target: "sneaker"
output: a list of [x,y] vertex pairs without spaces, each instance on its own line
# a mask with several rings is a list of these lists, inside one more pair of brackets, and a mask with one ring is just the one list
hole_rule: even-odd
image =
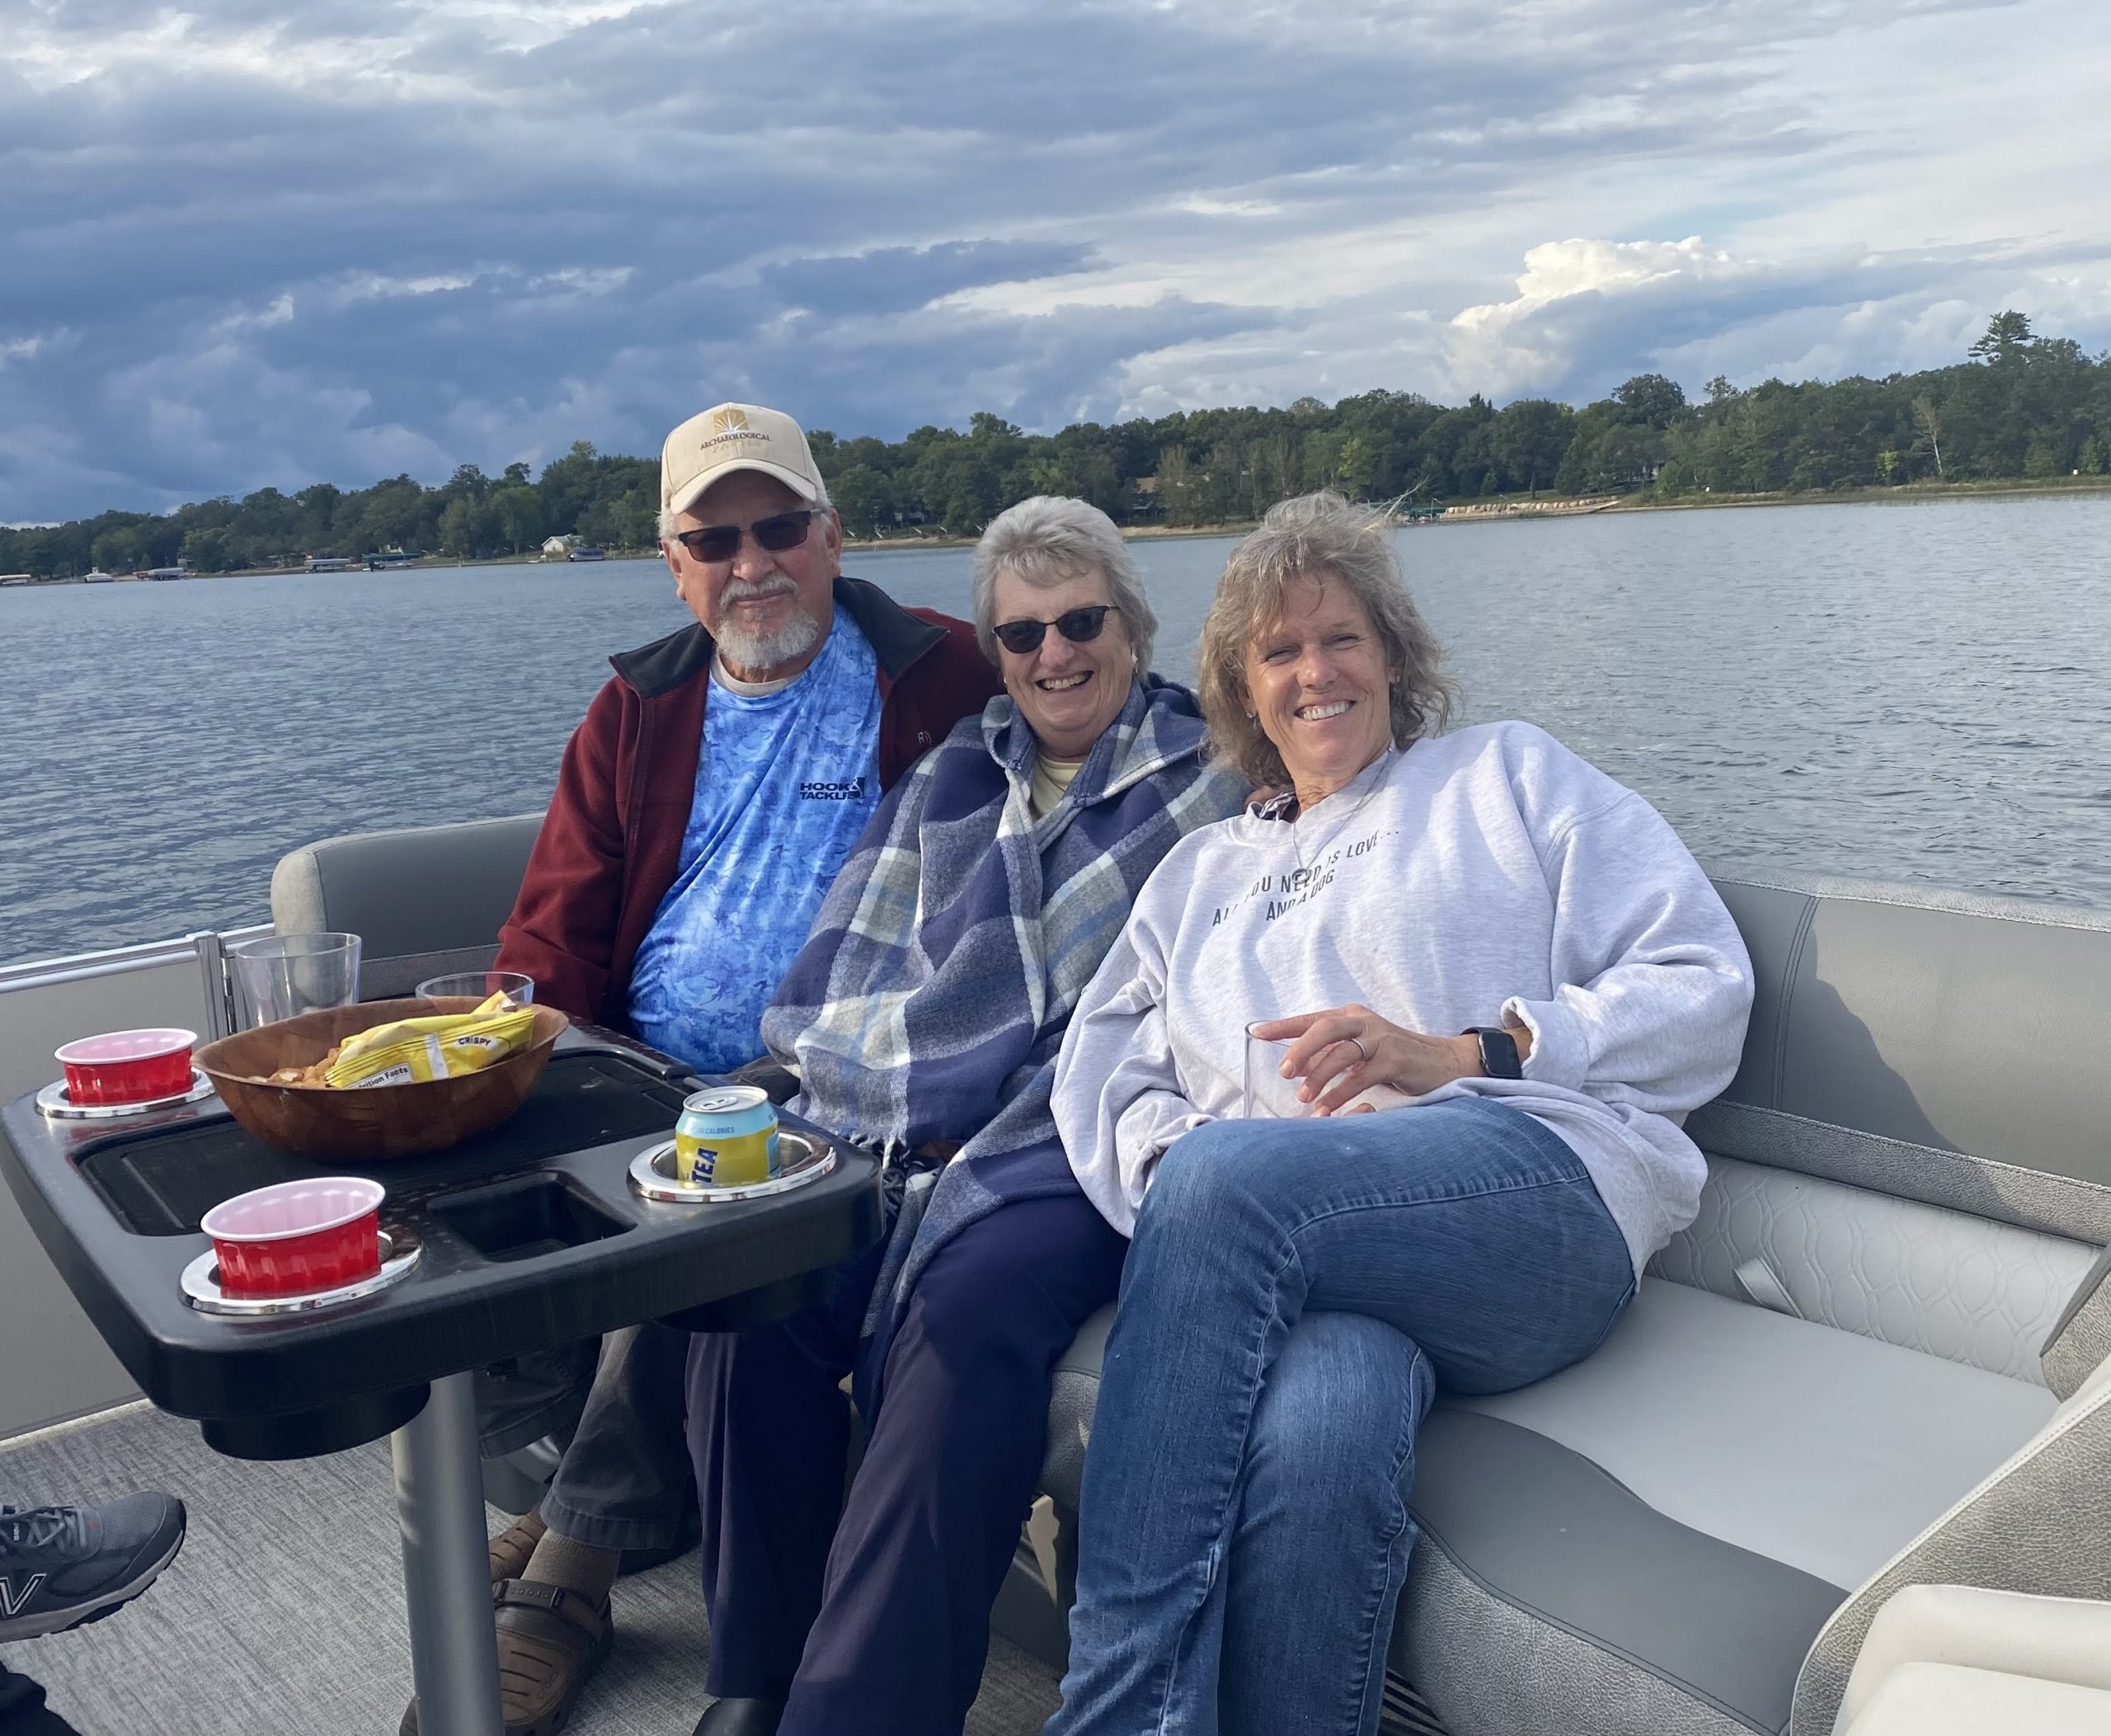
[[144,1591],[177,1553],[185,1537],[186,1513],[181,1502],[165,1494],[143,1492],[93,1508],[53,1506],[24,1509],[0,1505],[0,1641],[12,1641],[63,1631],[101,1618]]

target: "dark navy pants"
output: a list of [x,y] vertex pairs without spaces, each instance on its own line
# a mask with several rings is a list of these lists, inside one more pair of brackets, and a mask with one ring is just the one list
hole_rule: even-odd
[[851,1418],[840,1383],[851,1369],[879,1258],[877,1249],[838,1268],[832,1296],[783,1323],[740,1333],[697,1335],[689,1354],[688,1418],[703,1522],[703,1565],[711,1640],[707,1687],[714,1696],[788,1697],[780,1736],[950,1736],[961,1729],[986,1663],[989,1615],[1013,1555],[1044,1455],[1052,1367],[1087,1316],[1116,1296],[1126,1245],[1080,1193],[1009,1204],[964,1229],[933,1256],[910,1299],[883,1373],[883,1396],[858,1470],[844,1491]]
[[43,1690],[27,1677],[11,1672],[0,1663],[0,1736],[75,1736],[74,1728],[45,1705]]

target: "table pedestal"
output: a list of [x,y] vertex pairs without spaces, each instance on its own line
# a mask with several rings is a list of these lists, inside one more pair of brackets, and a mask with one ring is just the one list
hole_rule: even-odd
[[421,1736],[503,1736],[473,1375],[466,1371],[435,1380],[425,1409],[391,1435],[402,1539],[407,1609]]

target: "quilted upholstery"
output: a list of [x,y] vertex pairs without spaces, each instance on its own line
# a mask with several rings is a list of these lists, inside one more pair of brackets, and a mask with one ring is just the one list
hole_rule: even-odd
[[1801,1318],[2041,1385],[2039,1351],[2099,1253],[2086,1243],[2007,1226],[1964,1213],[1734,1159],[1712,1157],[1698,1218],[1652,1261],[1652,1274],[1737,1300],[1756,1300],[1738,1280],[1737,1267],[1756,1257],[1764,1261]]

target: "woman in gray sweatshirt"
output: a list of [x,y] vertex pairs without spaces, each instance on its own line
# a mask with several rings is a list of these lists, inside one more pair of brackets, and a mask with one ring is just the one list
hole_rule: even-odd
[[[1694,1217],[1705,1166],[1680,1122],[1732,1078],[1752,998],[1751,964],[1732,920],[1695,862],[1653,807],[1530,724],[1510,722],[1441,732],[1452,696],[1432,637],[1407,594],[1383,515],[1321,494],[1279,504],[1234,552],[1203,631],[1200,690],[1212,739],[1262,790],[1244,813],[1189,835],[1159,865],[1071,1020],[1055,1077],[1053,1113],[1080,1185],[1112,1224],[1133,1238],[1087,1460],[1070,1665],[1050,1736],[1172,1730],[1371,1732],[1379,1713],[1386,1644],[1415,1530],[1405,1511],[1416,1432],[1438,1387],[1496,1392],[1543,1378],[1595,1349],[1624,1308],[1648,1256]],[[1273,1050],[1250,1116],[1243,1108],[1249,1030]]]

